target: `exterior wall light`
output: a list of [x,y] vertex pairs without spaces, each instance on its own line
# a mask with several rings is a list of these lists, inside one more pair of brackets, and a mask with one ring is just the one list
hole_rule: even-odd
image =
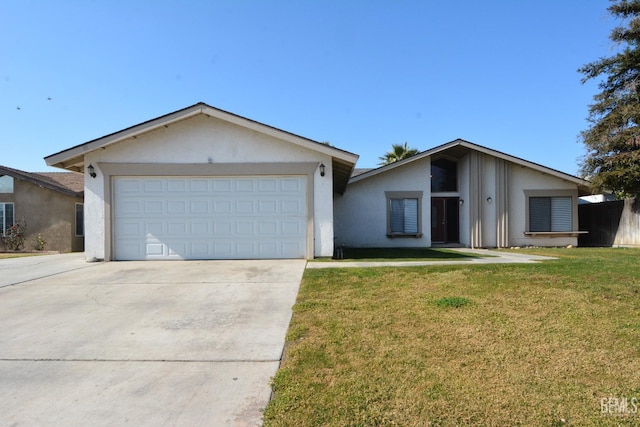
[[97,174],[96,175],[95,169],[91,163],[87,168],[89,174],[92,178],[96,178]]
[[492,202],[492,198],[489,196],[490,197],[486,197],[488,198],[486,199],[489,204],[493,203]]
[[459,205],[462,206],[464,205],[464,201],[463,199],[459,199]]
[[324,163],[319,164],[320,176],[324,177],[325,175],[325,167]]

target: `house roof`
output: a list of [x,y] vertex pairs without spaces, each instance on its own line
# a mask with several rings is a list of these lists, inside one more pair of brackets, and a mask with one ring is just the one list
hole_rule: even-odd
[[84,143],[45,157],[47,165],[69,170],[80,172],[84,170],[84,156],[88,153],[159,128],[200,114],[204,114],[255,131],[272,136],[309,149],[331,156],[334,182],[334,191],[343,193],[357,161],[358,155],[264,124],[205,104],[201,102],[185,108],[150,120],[119,131]]
[[35,185],[75,197],[83,197],[84,183],[84,178],[83,174],[72,172],[28,172],[0,165],[0,176],[11,176],[14,178],[33,183]]
[[590,189],[588,181],[572,175],[529,161],[461,139],[457,139],[452,141],[421,152],[415,155],[402,160],[357,174],[354,173],[348,183],[353,183],[370,178],[377,175],[382,174],[429,156],[439,155],[437,154],[447,155],[458,159],[473,150],[486,154],[526,167],[533,169],[537,171],[577,184],[580,195],[590,194]]

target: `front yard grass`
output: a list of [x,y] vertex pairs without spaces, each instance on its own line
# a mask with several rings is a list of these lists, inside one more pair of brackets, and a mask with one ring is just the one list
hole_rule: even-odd
[[[265,410],[265,426],[450,426],[471,425],[494,426],[563,426],[640,425],[640,249],[526,249],[530,253],[560,258],[536,264],[312,269],[306,269],[287,337],[284,362],[273,380],[274,397]],[[610,398],[628,401],[626,410],[611,404]]]

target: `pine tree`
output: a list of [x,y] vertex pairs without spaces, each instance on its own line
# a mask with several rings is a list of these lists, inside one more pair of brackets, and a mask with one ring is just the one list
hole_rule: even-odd
[[621,197],[631,197],[640,194],[640,0],[618,0],[607,9],[612,15],[622,20],[622,24],[612,30],[609,38],[621,48],[613,56],[600,59],[585,65],[578,70],[584,75],[582,83],[602,77],[599,87],[601,92],[594,96],[594,103],[589,106],[589,128],[581,133],[581,139],[587,151],[581,163],[581,171],[584,177],[590,180],[595,191],[610,191]]

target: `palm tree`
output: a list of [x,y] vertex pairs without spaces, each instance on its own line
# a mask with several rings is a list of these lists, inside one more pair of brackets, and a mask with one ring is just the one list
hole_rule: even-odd
[[382,161],[378,164],[381,166],[390,164],[395,162],[412,156],[418,153],[418,149],[408,147],[408,144],[405,140],[404,144],[392,144],[392,149],[378,159]]

